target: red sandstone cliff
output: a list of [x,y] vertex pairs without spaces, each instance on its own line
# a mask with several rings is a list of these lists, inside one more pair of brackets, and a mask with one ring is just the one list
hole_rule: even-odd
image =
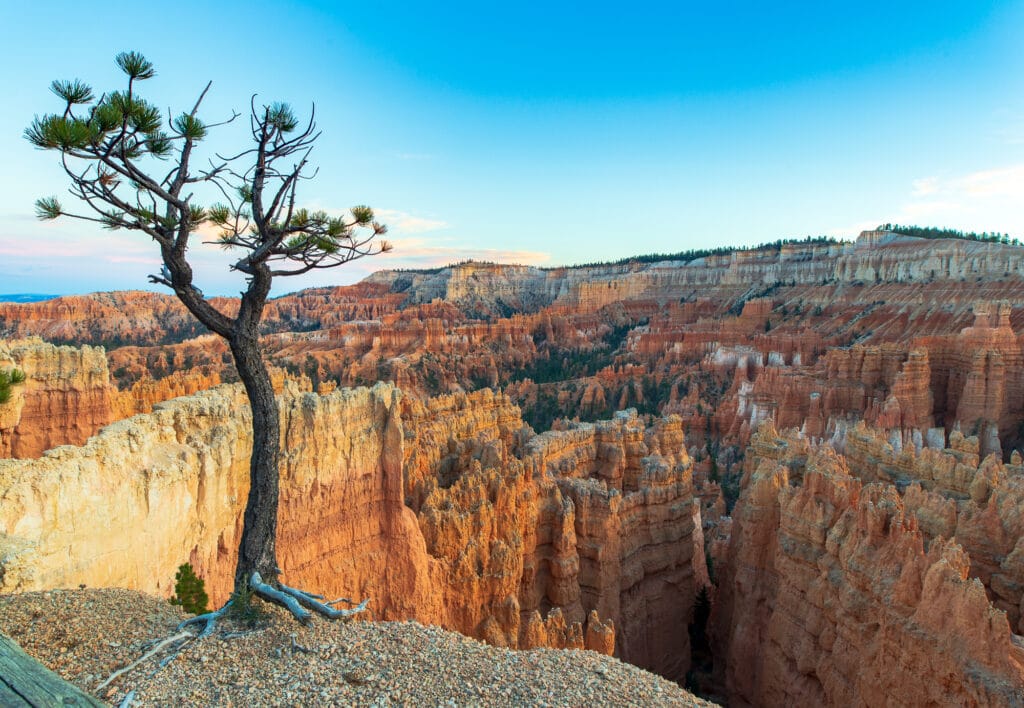
[[[1024,298],[1021,250],[1004,245],[867,236],[854,245],[791,244],[780,250],[745,251],[684,264],[670,262],[553,270],[470,264],[430,273],[380,273],[355,286],[315,289],[278,298],[268,304],[264,345],[274,364],[325,388],[391,380],[411,394],[428,395],[491,386],[513,391],[527,418],[546,427],[558,416],[597,419],[627,405],[652,412],[714,417],[712,434],[724,434],[729,444],[743,444],[760,419],[773,416],[779,425],[803,427],[813,437],[832,437],[849,420],[863,419],[912,439],[915,429],[923,440],[931,427],[989,430],[981,442],[986,451],[1024,446],[1019,424],[1024,418],[1024,362],[1014,329],[1024,324],[1024,310],[994,303]],[[104,293],[33,304],[0,306],[0,331],[13,335],[36,333],[63,341],[144,345],[119,347],[110,353],[110,368],[122,390],[147,377],[154,381],[135,397],[148,402],[170,374],[191,366],[202,371],[196,386],[232,380],[229,356],[196,329],[172,297],[146,293]],[[229,311],[235,306],[231,299],[216,299],[215,305]],[[550,380],[560,363],[566,378]],[[196,389],[169,384],[175,394]]]
[[0,367],[14,366],[25,372],[27,382],[16,391],[15,399],[6,406],[9,410],[0,430],[0,457],[33,457],[54,446],[65,444],[81,444],[102,426],[120,417],[120,394],[110,382],[106,358],[102,348],[85,346],[81,348],[57,347],[35,339],[10,342],[0,342]]
[[727,557],[720,567],[720,581],[713,623],[732,705],[924,705],[928,704],[1017,705],[1024,683],[1024,646],[1012,635],[1005,613],[991,606],[980,581],[970,578],[970,559],[955,542],[938,539],[928,544],[893,485],[862,483],[850,476],[842,459],[826,448],[812,453],[804,468],[795,470],[768,457],[754,462],[734,513]]
[[[589,633],[607,631],[593,625],[594,617],[614,621],[619,656],[668,676],[685,676],[689,652],[686,628],[694,594],[694,497],[680,419],[670,417],[647,430],[637,418],[624,413],[612,420],[534,436],[525,431],[508,398],[482,393],[431,400],[425,409],[413,404],[409,428],[413,436],[407,468],[407,497],[418,514],[430,554],[455,560],[450,570],[458,626],[484,626],[484,636],[504,645],[531,646],[544,616],[554,607],[581,640],[584,622]],[[468,419],[483,422],[470,435],[465,428]]]
[[[871,236],[856,244],[742,252],[686,264],[638,264],[552,271],[471,264],[433,273],[382,273],[357,286],[306,291],[270,303],[264,347],[274,364],[325,392],[354,383],[391,379],[408,393],[399,403],[288,394],[287,460],[281,522],[288,568],[296,583],[373,599],[380,617],[420,617],[508,646],[615,646],[622,657],[678,678],[690,660],[686,631],[693,591],[703,578],[701,518],[720,587],[716,610],[720,658],[737,702],[877,702],[887,661],[916,681],[906,703],[940,695],[917,679],[926,675],[964,702],[999,703],[1020,678],[999,619],[1024,632],[1024,469],[1011,450],[1024,444],[1023,308],[998,303],[1024,300],[1021,249],[963,242],[927,242]],[[89,572],[77,566],[31,580],[31,567],[49,568],[79,549],[71,529],[43,538],[54,515],[23,489],[9,494],[8,577],[29,588],[67,574],[96,583],[167,583],[186,554],[222,596],[228,585],[244,471],[245,423],[229,416],[232,404],[173,404],[111,431],[129,453],[92,442],[84,459],[60,450],[37,464],[80,465],[68,484],[84,483],[94,502],[120,483],[84,481],[98,470],[144,470],[147,479],[121,487],[135,523],[170,529],[180,547],[152,543],[127,567],[135,551],[103,546]],[[106,365],[117,381],[84,385],[77,367],[65,367],[49,386],[59,431],[96,431],[103,403],[121,417],[148,410],[155,401],[232,379],[220,340],[195,334],[171,298],[129,292],[0,308],[2,330],[117,344]],[[29,401],[19,393],[19,402],[0,412],[0,447],[6,441]],[[590,426],[557,418],[598,419],[629,405],[666,418],[620,417]],[[725,515],[743,458],[748,481],[731,518]],[[958,649],[949,637],[965,629],[959,616],[982,628]],[[764,420],[804,434],[752,434]],[[154,580],[140,570],[154,556],[169,569]],[[131,529],[103,521],[105,537],[131,537]],[[46,486],[65,511],[80,503]],[[163,513],[163,504],[193,525],[183,529]],[[504,388],[505,395],[463,391],[487,385]],[[845,461],[819,449],[824,441],[845,455]]]
[[[373,389],[340,390],[323,397],[289,388],[282,399],[283,449],[279,549],[289,582],[339,595],[370,597],[376,618],[418,618],[509,646],[558,645],[613,650],[630,660],[675,676],[686,672],[689,654],[685,628],[694,596],[693,542],[694,498],[679,419],[667,419],[647,429],[633,416],[536,437],[524,427],[509,399],[488,392],[401,405],[396,389],[381,384]],[[155,412],[112,424],[81,448],[62,447],[32,461],[0,460],[0,539],[5,591],[74,585],[125,586],[167,594],[176,565],[188,559],[206,580],[214,602],[224,600],[229,588],[247,479],[248,422],[238,387],[224,387],[156,406]],[[412,508],[405,503],[410,493],[419,501]]]
[[949,448],[916,450],[912,447],[896,451],[878,432],[860,425],[847,433],[846,456],[852,473],[864,481],[880,481],[892,483],[905,490],[904,505],[916,515],[925,538],[955,538],[969,555],[971,575],[981,581],[994,606],[1006,612],[1011,629],[1024,636],[1024,470],[1017,455],[1011,464],[1005,464],[993,455],[981,460],[978,453],[978,440],[953,433]]

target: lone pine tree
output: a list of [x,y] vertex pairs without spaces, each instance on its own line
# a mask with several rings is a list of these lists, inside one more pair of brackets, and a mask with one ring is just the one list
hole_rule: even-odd
[[[387,228],[375,221],[372,209],[359,205],[340,217],[301,208],[296,203],[298,183],[310,178],[309,155],[319,136],[313,115],[303,124],[287,104],[258,105],[253,96],[249,116],[251,140],[247,147],[227,157],[213,151],[201,167],[197,155],[212,129],[235,121],[238,113],[219,123],[204,123],[198,112],[211,84],[207,84],[190,110],[164,118],[159,108],[141,96],[138,85],[156,75],[153,64],[136,51],[118,54],[115,61],[127,77],[125,88],[97,95],[81,80],[55,80],[50,88],[62,101],[61,111],[35,118],[24,135],[37,148],[58,152],[80,213],[68,211],[55,196],[39,199],[35,206],[40,219],[69,217],[95,223],[107,229],[135,231],[153,241],[162,261],[161,273],[150,275],[150,282],[170,288],[199,323],[226,340],[251,405],[253,441],[250,469],[250,484],[234,582],[236,595],[249,597],[248,590],[287,607],[302,621],[311,615],[303,606],[333,617],[346,614],[316,601],[311,595],[280,584],[276,550],[280,433],[278,408],[259,344],[259,325],[273,279],[334,267],[390,249],[381,238]],[[240,254],[230,267],[246,278],[237,313],[233,317],[211,303],[194,283],[188,248],[201,226],[216,231],[216,244]],[[203,618],[209,632],[222,609]]]
[[195,614],[202,614],[208,612],[208,596],[205,590],[205,582],[196,575],[190,563],[180,565],[175,576],[175,594],[170,600],[171,604],[179,605],[188,612]]

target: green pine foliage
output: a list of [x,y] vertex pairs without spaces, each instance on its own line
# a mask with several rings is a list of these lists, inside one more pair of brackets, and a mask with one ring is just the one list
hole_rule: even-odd
[[707,633],[707,624],[710,616],[711,606],[709,591],[707,586],[702,586],[694,601],[693,618],[689,626],[691,641],[691,647],[696,650],[710,651],[710,645]]
[[751,250],[758,251],[780,251],[783,246],[794,245],[829,245],[841,243],[837,238],[826,236],[808,236],[802,239],[798,238],[781,239],[752,246],[731,246],[702,249],[693,249],[672,253],[655,253],[629,257],[615,261],[595,262],[555,267],[546,267],[541,270],[576,269],[609,266],[616,266],[632,264],[644,264],[668,261],[677,261],[688,262],[701,258],[729,255],[737,251]]
[[708,631],[708,625],[711,609],[711,601],[708,586],[703,586],[694,600],[693,617],[688,627],[691,646],[691,668],[686,677],[686,687],[696,694],[701,695],[712,689],[713,684],[712,677],[714,669],[714,663]]
[[254,627],[268,616],[260,605],[253,602],[255,593],[246,582],[232,593],[225,617],[230,620],[249,627]]
[[963,231],[955,229],[942,227],[924,227],[913,225],[901,225],[889,223],[879,225],[878,231],[887,231],[920,238],[931,239],[955,239],[994,243],[999,243],[1007,245],[1021,245],[1017,238],[1011,238],[1008,234],[997,232],[985,232]]
[[204,581],[196,575],[192,567],[188,562],[179,567],[175,577],[175,594],[170,600],[171,604],[179,605],[188,612],[198,615],[208,612],[208,596],[205,590]]
[[18,369],[11,369],[9,370],[0,370],[0,404],[5,404],[10,400],[13,393],[13,387],[24,383],[26,377],[24,372]]

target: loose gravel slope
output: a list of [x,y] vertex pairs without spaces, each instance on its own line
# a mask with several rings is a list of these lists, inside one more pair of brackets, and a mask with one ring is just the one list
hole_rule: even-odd
[[514,651],[495,648],[451,632],[410,622],[330,622],[317,619],[304,627],[273,606],[256,629],[223,623],[213,636],[187,645],[173,661],[160,668],[159,655],[132,670],[98,693],[95,688],[112,673],[142,656],[155,639],[171,636],[184,614],[163,600],[124,590],[58,590],[0,597],[0,630],[18,642],[29,654],[79,687],[117,705],[133,689],[133,706],[195,705],[212,706],[293,705],[332,706],[444,705],[505,706],[711,706],[674,684],[631,665],[590,652],[548,650]]

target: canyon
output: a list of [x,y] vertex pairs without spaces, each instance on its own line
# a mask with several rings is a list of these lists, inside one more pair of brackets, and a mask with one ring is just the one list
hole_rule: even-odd
[[[488,391],[413,402],[387,384],[317,395],[287,384],[281,396],[284,459],[279,529],[280,558],[291,583],[338,595],[371,598],[374,615],[381,619],[413,619],[454,628],[503,647],[585,647],[609,653],[617,645],[622,658],[665,674],[685,675],[689,650],[685,633],[670,631],[686,623],[695,591],[694,496],[680,418],[671,416],[647,428],[633,415],[538,436],[527,429],[507,397]],[[230,595],[242,511],[248,488],[248,452],[251,440],[243,390],[227,385],[157,405],[155,411],[110,424],[83,446],[59,446],[36,460],[0,460],[3,575],[0,590],[14,592],[78,585],[128,587],[168,596],[176,567],[188,560],[204,579],[215,605]]]
[[[719,592],[712,619],[714,639],[725,660],[725,679],[732,705],[874,705],[895,702],[905,705],[949,704],[1012,705],[1019,700],[1024,662],[1024,643],[1017,634],[1021,596],[1016,559],[981,578],[976,563],[986,542],[968,532],[931,534],[928,503],[946,510],[957,505],[937,494],[929,498],[916,481],[903,496],[895,485],[879,480],[854,458],[839,456],[831,446],[814,447],[791,432],[780,435],[769,422],[758,429],[745,462],[744,490],[733,512],[729,543],[718,548]],[[972,501],[958,506],[966,528],[985,512]],[[891,461],[897,457],[885,440],[874,438],[876,448]],[[1019,508],[1022,498],[1018,489],[1004,491]],[[1019,512],[1005,519],[1011,527],[1019,523]],[[991,602],[998,587],[1005,596]]]
[[[997,243],[866,232],[855,242],[794,242],[697,258],[549,269],[470,263],[427,271],[383,271],[353,286],[312,289],[270,301],[263,342],[281,407],[283,457],[278,553],[288,584],[369,602],[375,619],[413,619],[450,628],[498,646],[587,648],[614,655],[734,705],[1016,705],[1024,691],[1024,344],[1024,248]],[[20,368],[28,379],[0,409],[0,589],[6,593],[58,587],[127,587],[167,597],[178,565],[188,560],[204,580],[215,605],[228,597],[248,481],[249,417],[226,346],[194,325],[172,296],[134,292],[64,297],[38,303],[0,303],[0,369]],[[711,607],[705,627],[694,625],[702,601]],[[226,312],[237,305],[230,299],[213,299]]]

